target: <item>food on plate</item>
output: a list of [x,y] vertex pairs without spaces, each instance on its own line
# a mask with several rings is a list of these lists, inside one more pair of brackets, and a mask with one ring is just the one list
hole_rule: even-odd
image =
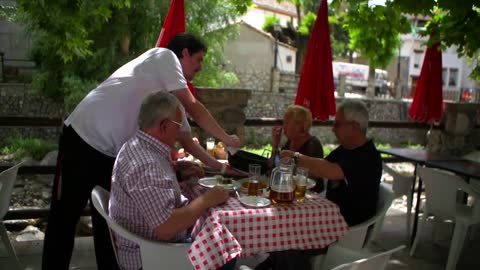
[[216,180],[218,184],[223,185],[229,185],[233,184],[232,179],[233,178],[225,178],[221,175],[214,175],[214,177]]

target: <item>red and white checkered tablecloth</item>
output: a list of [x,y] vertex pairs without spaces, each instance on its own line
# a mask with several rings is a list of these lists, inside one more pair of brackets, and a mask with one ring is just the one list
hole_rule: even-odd
[[237,256],[245,257],[260,253],[294,249],[298,250],[315,249],[320,249],[327,246],[345,234],[349,229],[337,205],[323,198],[308,199],[302,204],[295,203],[289,206],[278,206],[272,205],[265,208],[246,208],[237,199],[232,197],[223,205],[211,209],[203,224],[198,223],[194,231],[194,241],[188,252],[191,261],[195,269],[216,269]]

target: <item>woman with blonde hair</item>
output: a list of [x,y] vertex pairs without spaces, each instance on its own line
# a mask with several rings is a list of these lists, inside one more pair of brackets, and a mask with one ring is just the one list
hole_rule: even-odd
[[[284,114],[282,127],[276,125],[272,130],[272,153],[268,166],[273,167],[275,162],[274,158],[277,153],[282,134],[282,130],[287,139],[286,143],[280,150],[290,150],[294,152],[298,152],[304,155],[321,158],[324,156],[322,144],[318,138],[310,134],[310,129],[312,125],[312,116],[309,110],[304,107],[296,105],[289,105]],[[317,181],[317,185],[314,190],[319,192],[323,190],[323,181]]]

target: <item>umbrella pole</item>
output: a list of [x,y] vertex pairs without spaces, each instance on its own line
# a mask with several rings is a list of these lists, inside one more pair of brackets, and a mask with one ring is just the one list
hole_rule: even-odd
[[432,134],[433,126],[433,122],[434,121],[430,122],[430,127],[426,134],[426,138],[425,149],[429,149],[429,144]]

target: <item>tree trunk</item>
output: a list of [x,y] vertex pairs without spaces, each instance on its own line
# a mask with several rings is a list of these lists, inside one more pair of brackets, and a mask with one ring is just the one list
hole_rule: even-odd
[[367,86],[366,93],[367,97],[374,97],[375,95],[375,68],[371,66],[369,68],[368,84]]
[[297,43],[296,62],[296,72],[297,74],[301,74],[301,72],[303,65],[306,52],[308,48],[308,42],[309,38],[308,36],[306,37],[298,34],[298,31],[297,33],[298,37],[297,39]]

